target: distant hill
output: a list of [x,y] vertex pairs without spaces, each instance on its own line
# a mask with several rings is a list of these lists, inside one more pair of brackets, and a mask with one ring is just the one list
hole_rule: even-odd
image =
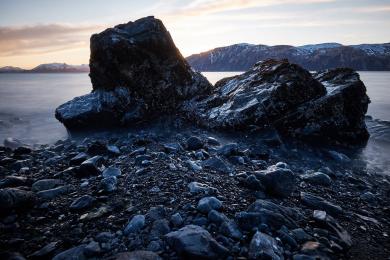
[[192,55],[186,58],[190,65],[195,69],[201,71],[246,71],[257,62],[269,58],[274,58],[279,59],[286,58],[291,62],[296,63],[309,70],[315,71],[320,70],[338,67],[349,67],[356,70],[377,71],[390,71],[390,43],[378,44],[343,45],[338,43],[325,43],[300,46],[280,45],[273,46],[242,43],[229,46],[216,48],[199,54]]
[[8,66],[0,68],[0,73],[76,73],[89,72],[89,66],[88,64],[76,65],[69,65],[65,63],[50,63],[48,64],[42,64],[30,70],[20,69],[22,68]]

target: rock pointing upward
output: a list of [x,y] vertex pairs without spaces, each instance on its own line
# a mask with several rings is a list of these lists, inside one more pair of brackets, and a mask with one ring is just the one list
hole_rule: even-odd
[[182,101],[210,91],[212,86],[201,74],[193,71],[177,49],[169,33],[161,21],[152,17],[148,17],[107,29],[101,33],[92,35],[91,39],[90,76],[93,87],[92,93],[76,98],[58,107],[56,111],[56,118],[68,128],[75,129],[86,127],[119,125],[130,124],[158,114],[175,111]]

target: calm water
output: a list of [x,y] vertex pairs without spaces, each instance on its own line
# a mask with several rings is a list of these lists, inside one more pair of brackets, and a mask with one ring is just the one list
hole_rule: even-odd
[[[88,74],[0,74],[0,144],[6,137],[13,137],[28,143],[50,143],[67,137],[66,129],[54,118],[54,111],[56,107],[74,97],[90,92],[91,85]],[[371,163],[373,167],[378,167],[390,169],[390,160],[388,155],[390,151],[390,72],[360,72],[361,78],[365,84],[372,102],[369,106],[368,115],[372,116],[375,120],[366,120],[371,134],[371,139],[361,155]],[[238,74],[241,72],[205,72],[204,74],[213,84],[222,78]]]

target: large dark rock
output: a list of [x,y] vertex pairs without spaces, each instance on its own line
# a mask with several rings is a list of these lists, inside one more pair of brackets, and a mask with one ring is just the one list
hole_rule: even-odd
[[364,143],[369,137],[364,118],[370,102],[369,98],[366,94],[366,89],[364,84],[360,79],[359,74],[351,69],[342,68],[315,73],[314,77],[325,86],[327,94],[319,98],[306,103],[300,106],[294,111],[292,111],[279,119],[275,124],[279,131],[289,134],[289,135],[306,139],[321,139],[325,137],[331,140],[337,140],[341,142],[356,143]]
[[350,69],[336,69],[318,73],[313,76],[307,71],[295,64],[291,64],[286,60],[266,60],[256,64],[253,68],[241,75],[223,79],[216,83],[214,92],[209,96],[198,98],[185,102],[184,109],[192,120],[196,119],[199,124],[212,128],[233,129],[247,129],[273,127],[282,133],[305,139],[327,140],[335,140],[343,142],[358,143],[365,142],[369,137],[364,121],[364,117],[368,107],[369,99],[366,93],[366,89],[358,74]]
[[2,213],[8,211],[12,209],[21,209],[21,210],[32,207],[35,203],[37,200],[37,198],[33,192],[18,189],[14,188],[7,188],[5,189],[0,189],[0,209]]
[[195,116],[199,123],[210,127],[232,129],[247,129],[254,125],[263,127],[271,125],[285,113],[294,109],[301,104],[311,100],[325,95],[326,91],[324,87],[316,80],[312,77],[310,73],[297,65],[291,64],[286,60],[279,61],[273,60],[265,60],[267,61],[257,63],[253,68],[243,74],[218,81],[215,85],[215,89],[212,95],[200,100],[193,100],[186,103],[186,108],[191,116]]
[[58,107],[56,111],[56,118],[69,128],[74,129],[89,127],[130,124],[136,121],[160,114],[175,111],[182,101],[210,91],[212,87],[208,81],[199,73],[194,72],[180,53],[162,22],[154,17],[147,17],[107,29],[101,33],[92,35],[90,42],[91,51],[90,60],[90,76],[93,87],[92,93],[74,99]]

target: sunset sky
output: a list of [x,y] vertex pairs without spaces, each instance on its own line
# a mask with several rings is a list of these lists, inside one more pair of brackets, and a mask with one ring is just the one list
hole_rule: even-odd
[[279,44],[300,45],[327,42],[337,42],[345,44],[374,43],[390,42],[390,0],[230,0],[110,0],[70,0],[64,1],[42,0],[0,0],[0,67],[8,65],[30,68],[42,63],[61,62],[72,64],[88,63],[89,55],[89,38],[92,33],[100,32],[105,28],[137,19],[149,15],[153,15],[162,20],[170,32],[177,46],[185,56],[221,46],[244,42],[259,44],[275,45]]

